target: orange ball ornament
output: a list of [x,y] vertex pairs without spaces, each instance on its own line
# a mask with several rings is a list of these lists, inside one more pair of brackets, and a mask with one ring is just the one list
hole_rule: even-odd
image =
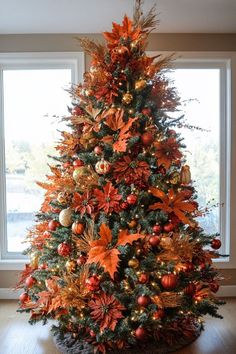
[[175,274],[171,273],[169,274],[163,275],[161,279],[161,283],[164,289],[165,288],[167,290],[172,290],[176,288],[178,282],[178,278]]

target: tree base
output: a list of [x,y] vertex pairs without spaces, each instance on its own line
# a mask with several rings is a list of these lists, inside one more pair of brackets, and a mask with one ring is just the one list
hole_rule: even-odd
[[[194,341],[200,336],[202,328],[200,324],[196,324],[196,330],[194,334],[190,338],[184,337],[180,338],[178,343],[173,344],[170,348],[170,345],[166,343],[154,342],[146,342],[138,346],[127,349],[119,350],[112,349],[112,354],[165,354],[169,353],[174,352],[190,344]],[[94,354],[94,346],[82,340],[72,338],[72,337],[69,333],[64,336],[64,339],[62,339],[58,336],[60,335],[54,336],[54,341],[57,348],[61,353],[66,354]]]

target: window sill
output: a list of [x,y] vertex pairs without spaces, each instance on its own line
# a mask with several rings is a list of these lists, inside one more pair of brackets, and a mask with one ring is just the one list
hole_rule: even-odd
[[10,259],[8,260],[0,260],[0,271],[3,270],[23,270],[24,268],[25,263],[27,263],[27,259],[14,260]]

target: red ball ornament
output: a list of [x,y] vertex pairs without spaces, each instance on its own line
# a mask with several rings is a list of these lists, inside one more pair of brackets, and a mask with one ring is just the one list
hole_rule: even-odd
[[144,295],[140,296],[137,298],[137,303],[141,306],[145,307],[148,306],[149,302],[150,304],[150,298],[148,296]]
[[71,167],[71,163],[70,162],[66,162],[63,164],[63,168],[66,168],[64,169]]
[[45,263],[41,264],[40,264],[38,268],[42,270],[48,269],[47,268],[47,264]]
[[87,258],[85,257],[87,256],[81,255],[80,255],[77,260],[78,261],[76,261],[79,266],[80,266],[86,263]]
[[55,231],[56,230],[59,225],[60,227],[60,223],[59,222],[55,220],[51,220],[48,224],[48,230],[53,231]]
[[153,227],[153,231],[155,234],[159,234],[161,231],[161,226],[159,225],[154,225]]
[[154,312],[152,317],[153,317],[154,320],[158,320],[164,318],[165,316],[165,311],[162,309],[158,309],[158,310]]
[[215,282],[213,282],[209,284],[210,290],[215,293],[219,290],[219,284]]
[[134,194],[130,194],[129,196],[128,194],[126,201],[127,199],[127,203],[130,205],[133,205],[137,203],[137,199],[138,199],[136,195]]
[[193,296],[195,292],[196,288],[195,284],[194,283],[190,283],[187,285],[188,286],[184,288],[184,294],[189,296]]
[[72,111],[72,114],[78,116],[82,115],[83,114],[83,110],[78,106],[75,106]]
[[199,269],[202,271],[206,269],[206,263],[202,262],[199,264]]
[[25,285],[29,288],[31,288],[36,282],[36,281],[32,276],[28,276],[30,277],[27,277],[25,281]]
[[89,333],[90,337],[95,337],[96,335],[96,333],[92,330],[90,330]]
[[95,154],[97,155],[101,155],[103,151],[102,147],[100,146],[95,146],[94,151]]
[[149,108],[145,108],[142,110],[142,114],[149,116],[151,113],[151,109]]
[[79,167],[84,166],[84,162],[82,161],[83,160],[77,159],[73,162],[73,166],[75,167]]
[[164,230],[165,232],[169,232],[173,231],[173,230],[175,226],[173,223],[169,223],[165,225],[164,226]]
[[154,140],[154,138],[153,134],[149,132],[145,132],[145,133],[141,135],[141,140],[144,146],[148,146],[152,144]]
[[175,288],[176,287],[178,282],[178,278],[175,274],[171,273],[169,274],[163,275],[161,279],[161,283],[164,289],[165,288],[167,290],[171,290]]
[[94,291],[99,290],[100,286],[100,282],[99,278],[95,275],[90,277],[86,280],[86,286],[89,291]]
[[160,237],[155,235],[153,237],[152,235],[149,239],[149,242],[151,246],[155,247],[159,245],[160,241]]
[[176,135],[176,131],[174,130],[168,130],[169,135],[174,136],[172,135]]
[[149,275],[146,273],[142,273],[138,278],[138,282],[142,284],[144,284],[148,282],[149,280]]
[[147,338],[148,334],[148,332],[142,327],[138,327],[135,332],[135,335],[138,340],[143,341]]
[[215,239],[211,241],[211,246],[212,248],[217,250],[218,249],[221,247],[221,241],[219,239]]
[[59,243],[57,250],[58,254],[61,256],[65,257],[69,255],[71,251],[71,249],[70,245],[65,242],[64,242],[60,244]]
[[194,264],[191,262],[186,262],[184,265],[184,271],[186,272],[190,272],[194,270]]
[[24,293],[20,294],[19,299],[19,301],[23,303],[29,301],[30,297],[29,296],[26,292],[22,292]]

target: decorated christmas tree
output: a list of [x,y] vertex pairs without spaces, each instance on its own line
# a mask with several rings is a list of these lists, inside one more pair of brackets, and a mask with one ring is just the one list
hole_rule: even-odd
[[174,119],[172,113],[178,109],[181,101],[165,75],[172,59],[161,56],[149,57],[145,53],[149,32],[157,25],[153,8],[144,16],[137,1],[133,20],[125,16],[121,25],[113,23],[112,32],[104,32],[105,44],[97,44],[87,39],[80,39],[82,47],[92,58],[90,69],[84,76],[84,83],[71,87],[72,104],[69,117],[62,118],[67,122],[68,130],[63,132],[57,146],[58,156],[52,157],[51,172],[45,183],[37,183],[46,190],[45,198],[34,225],[26,238],[30,245],[26,252],[31,257],[22,274],[18,286],[25,289],[19,300],[19,311],[30,312],[30,323],[52,319],[57,321],[53,330],[59,340],[67,340],[71,347],[78,345],[71,353],[137,352],[137,347],[145,347],[147,353],[156,352],[161,348],[166,348],[170,351],[194,339],[203,327],[202,315],[209,314],[219,318],[218,305],[222,303],[214,296],[219,287],[219,275],[211,260],[219,256],[218,250],[221,245],[218,235],[206,235],[198,222],[205,210],[198,207],[197,194],[191,180],[190,169],[185,160],[183,139],[176,128],[182,118]]

